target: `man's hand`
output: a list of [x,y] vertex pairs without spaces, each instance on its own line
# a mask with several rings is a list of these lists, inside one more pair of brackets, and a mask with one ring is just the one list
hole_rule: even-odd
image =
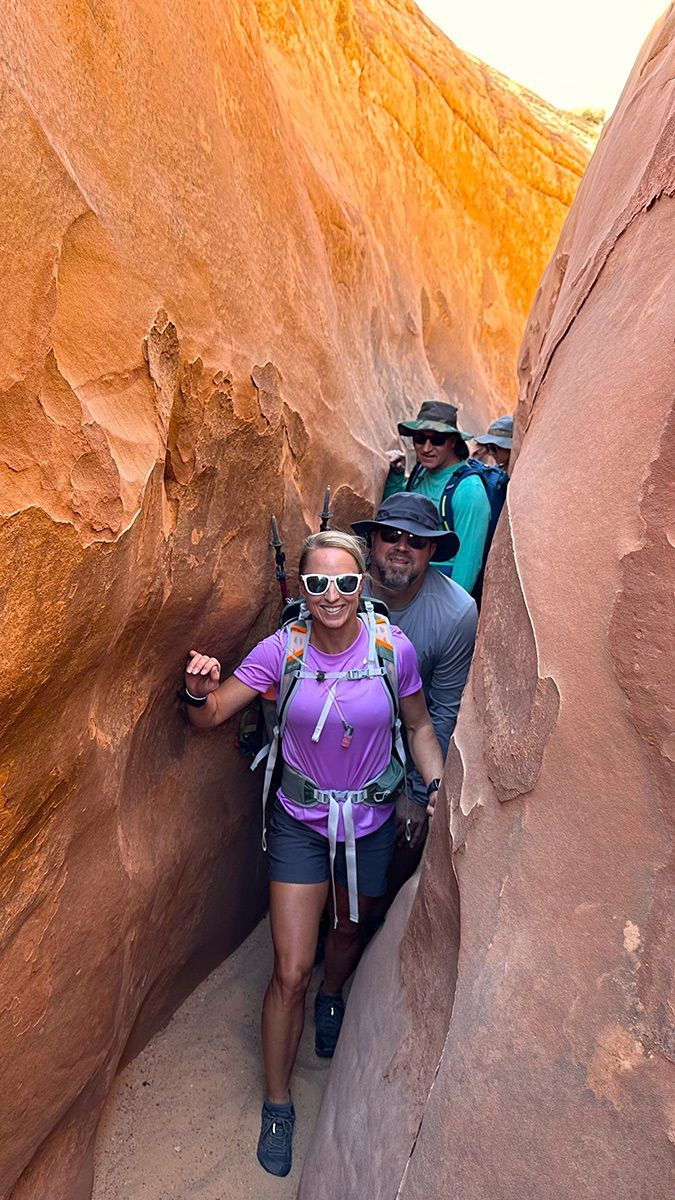
[[405,452],[397,448],[385,452],[391,469],[396,474],[404,474],[406,463]]
[[[427,810],[421,805],[408,799],[406,792],[401,792],[396,805],[396,840],[398,845],[408,845],[411,851],[417,849],[426,835],[428,821]],[[410,834],[409,841],[406,835],[408,821]]]
[[431,793],[428,800],[426,811],[430,819],[434,815],[435,807],[438,795],[439,789],[437,789]]

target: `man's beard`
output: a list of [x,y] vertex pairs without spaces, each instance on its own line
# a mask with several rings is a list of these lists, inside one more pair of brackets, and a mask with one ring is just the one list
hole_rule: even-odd
[[385,564],[378,566],[379,574],[381,581],[385,586],[393,591],[403,590],[418,579],[422,572],[414,570],[412,565],[405,566],[400,565]]

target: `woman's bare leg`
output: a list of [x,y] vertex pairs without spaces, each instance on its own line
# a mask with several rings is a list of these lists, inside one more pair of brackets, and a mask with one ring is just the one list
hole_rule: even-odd
[[356,966],[364,947],[364,934],[379,901],[358,894],[359,924],[350,921],[348,889],[336,883],[336,894],[338,923],[336,928],[332,919],[325,947],[325,956],[323,990],[330,995],[337,995]]
[[265,995],[262,1014],[262,1039],[267,1099],[276,1105],[288,1102],[290,1079],[304,1022],[305,997],[312,973],[320,919],[328,893],[328,883],[312,884],[289,884],[272,881],[270,885],[270,920],[275,956],[273,973]]

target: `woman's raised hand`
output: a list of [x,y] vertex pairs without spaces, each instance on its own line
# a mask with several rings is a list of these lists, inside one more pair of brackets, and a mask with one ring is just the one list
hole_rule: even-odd
[[216,658],[201,653],[193,649],[189,653],[189,658],[185,673],[185,689],[196,698],[206,696],[215,691],[220,683],[220,664]]

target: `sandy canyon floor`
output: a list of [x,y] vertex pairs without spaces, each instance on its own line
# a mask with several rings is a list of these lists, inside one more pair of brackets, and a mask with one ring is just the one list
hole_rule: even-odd
[[255,1157],[262,1091],[259,1027],[260,1007],[273,960],[268,921],[262,922],[251,937],[196,990],[141,1054],[119,1074],[99,1130],[93,1200],[268,1200],[288,1200],[296,1196],[304,1155],[310,1141],[330,1063],[314,1056],[312,1006],[322,971],[317,969],[307,1003],[307,1018],[293,1081],[293,1096],[297,1114],[293,1168],[287,1179],[275,1179],[263,1173]]

